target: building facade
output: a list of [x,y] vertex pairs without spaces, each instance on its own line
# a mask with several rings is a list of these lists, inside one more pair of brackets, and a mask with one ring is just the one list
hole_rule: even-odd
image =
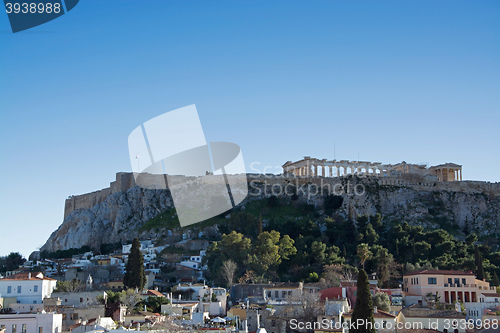
[[0,296],[5,297],[17,297],[17,303],[30,304],[43,304],[43,299],[49,297],[56,286],[57,280],[45,277],[41,272],[23,272],[0,279]]
[[420,295],[424,297],[430,294],[436,295],[436,293],[441,296],[438,302],[451,304],[456,302],[457,300],[465,303],[472,302],[479,302],[479,294],[487,292],[496,288],[490,287],[489,282],[478,280],[472,272],[468,272],[451,270],[422,270],[408,273],[403,276],[404,287],[404,291],[413,294]]

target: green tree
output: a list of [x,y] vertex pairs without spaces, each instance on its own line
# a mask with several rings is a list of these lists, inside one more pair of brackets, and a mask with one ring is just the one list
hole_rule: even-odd
[[477,279],[481,280],[481,281],[485,278],[485,274],[483,266],[483,262],[482,255],[477,244],[475,246],[475,257],[476,273]]
[[[351,323],[363,323],[360,325],[355,325],[354,329],[350,330],[350,333],[376,333],[374,326],[373,303],[370,291],[368,277],[364,269],[360,269],[358,273],[357,288],[357,297],[353,313],[351,320]],[[371,323],[371,326],[367,323]]]
[[133,241],[128,260],[126,267],[126,272],[124,276],[124,284],[127,288],[131,288],[141,290],[143,289],[146,283],[146,277],[144,267],[144,259],[142,254],[140,250],[141,246],[139,239],[136,237]]
[[378,307],[376,308],[378,309],[386,312],[390,312],[390,301],[389,297],[387,293],[377,293],[372,297],[373,305],[374,306]]
[[325,255],[326,248],[326,244],[323,243],[319,241],[314,241],[311,245],[311,256],[315,262],[321,265],[325,262],[326,254]]
[[366,234],[365,232],[366,237],[366,241],[367,241],[369,245],[373,245],[377,243],[379,239],[379,236],[373,227],[371,223],[368,223],[367,227],[366,228]]
[[203,264],[207,264],[208,268],[209,277],[213,280],[219,283],[224,283],[224,279],[221,273],[223,263],[228,260],[232,260],[237,266],[235,277],[237,279],[242,276],[250,263],[250,254],[252,243],[250,239],[243,236],[243,234],[232,231],[231,233],[222,235],[221,241],[211,243],[206,251],[206,254],[203,259]]
[[81,291],[85,289],[85,285],[80,282],[79,280],[75,279],[71,280],[63,281],[57,281],[56,286],[56,287],[53,292],[76,292]]
[[368,244],[362,243],[363,244],[359,244],[357,248],[357,254],[359,258],[363,269],[364,269],[364,265],[366,261],[372,257],[372,254],[370,250],[369,249]]
[[281,259],[285,260],[289,260],[291,255],[295,255],[297,252],[297,250],[294,245],[295,241],[288,236],[289,235],[284,235],[281,239],[279,243],[279,253],[281,257]]
[[257,260],[254,263],[256,272],[259,274],[264,274],[269,268],[274,268],[281,263],[278,244],[280,239],[280,235],[278,231],[273,230],[269,232],[267,231],[261,233],[257,238],[255,251],[255,255]]
[[20,267],[27,260],[25,259],[24,259],[20,253],[16,252],[11,252],[10,254],[6,256],[0,257],[0,272],[12,271]]
[[151,296],[146,299],[136,304],[136,309],[140,310],[144,310],[144,305],[146,305],[147,310],[154,313],[158,313],[161,312],[161,305],[170,303],[170,300],[165,297],[160,296],[156,297]]
[[499,280],[496,272],[496,270],[493,275],[493,286],[494,286],[498,287],[500,283],[499,284]]

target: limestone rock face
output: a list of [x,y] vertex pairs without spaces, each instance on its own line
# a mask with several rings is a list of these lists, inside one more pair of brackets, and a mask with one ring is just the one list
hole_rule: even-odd
[[[414,186],[380,185],[377,179],[364,178],[338,179],[327,178],[315,179],[300,179],[249,177],[249,196],[239,206],[244,207],[251,201],[275,195],[279,197],[282,204],[292,204],[290,186],[302,188],[296,191],[299,198],[295,202],[306,202],[315,206],[322,213],[324,197],[318,189],[328,183],[334,188],[333,184],[352,182],[351,186],[362,183],[364,191],[341,193],[344,202],[337,213],[344,216],[354,218],[358,215],[382,213],[385,221],[405,222],[431,228],[456,227],[462,231],[465,227],[479,235],[500,233],[500,184],[493,184],[482,182],[459,182],[429,186]],[[96,250],[102,244],[126,242],[138,236],[142,239],[155,239],[161,236],[174,242],[182,239],[182,233],[190,233],[187,229],[167,230],[152,229],[140,233],[139,228],[152,218],[165,211],[174,207],[172,198],[169,190],[151,190],[133,186],[121,192],[116,191],[91,207],[79,208],[68,213],[60,227],[54,231],[41,250],[54,251],[80,247],[87,245]],[[218,233],[217,225],[200,230],[206,235]],[[198,193],[186,191],[191,200],[198,200]]]
[[116,192],[107,197],[103,202],[88,209],[78,209],[73,211],[66,217],[61,225],[50,237],[41,250],[54,251],[80,247],[87,245],[93,248],[97,248],[102,244],[125,242],[138,236],[138,230],[145,222],[166,210],[173,207],[173,203],[169,190],[147,190],[135,186],[124,192]]

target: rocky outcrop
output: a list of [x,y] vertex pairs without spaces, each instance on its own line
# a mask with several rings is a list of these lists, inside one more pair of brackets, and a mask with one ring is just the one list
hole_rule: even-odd
[[[273,195],[281,197],[283,203],[291,202],[293,192],[298,196],[294,199],[314,205],[321,212],[324,198],[328,191],[344,196],[343,204],[338,213],[353,217],[359,215],[381,213],[385,220],[405,221],[431,228],[447,226],[473,230],[482,235],[498,233],[500,224],[500,200],[499,191],[500,185],[483,182],[470,182],[438,183],[433,186],[409,185],[382,185],[379,179],[371,177],[363,178],[352,177],[346,178],[305,178],[249,175],[249,196],[240,206],[244,206],[248,201],[261,199]],[[87,245],[94,249],[103,244],[126,242],[138,236],[143,239],[152,239],[169,236],[176,240],[175,233],[179,234],[181,230],[160,230],[156,229],[145,231],[139,230],[147,221],[174,207],[172,197],[169,190],[157,190],[143,189],[135,185],[129,188],[125,187],[121,191],[116,190],[105,198],[101,198],[89,207],[77,208],[68,213],[60,227],[54,231],[41,250],[54,251],[80,247]],[[212,229],[205,231],[213,233],[218,231]],[[192,200],[196,200],[195,193]]]

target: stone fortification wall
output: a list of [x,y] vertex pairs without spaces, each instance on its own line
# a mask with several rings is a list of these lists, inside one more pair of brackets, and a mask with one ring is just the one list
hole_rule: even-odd
[[116,175],[115,181],[111,182],[109,187],[104,189],[80,195],[73,195],[65,200],[64,216],[65,218],[73,211],[79,209],[88,209],[96,205],[101,203],[108,197],[112,194],[118,192],[125,192],[129,189],[133,187],[135,184],[134,178],[132,173],[119,172]]
[[[494,183],[479,181],[469,181],[439,182],[437,176],[406,173],[402,173],[395,177],[376,177],[366,176],[361,178],[376,179],[379,185],[390,186],[402,186],[411,187],[417,190],[428,190],[471,193],[483,193],[487,195],[500,196],[500,183]],[[97,191],[81,195],[71,196],[65,202],[64,217],[68,216],[72,211],[79,209],[88,209],[96,205],[101,203],[112,194],[118,192],[125,192],[136,184],[132,173],[121,172],[116,174],[116,180],[110,183],[110,187]],[[292,179],[300,185],[311,183],[318,185],[325,184],[329,184],[333,185],[347,178],[343,177],[330,177],[296,176],[292,174],[279,175],[265,174],[247,174],[248,182],[255,181],[266,181],[270,184],[283,186],[289,184]],[[165,176],[141,175],[143,182],[151,184],[152,188],[158,183],[158,177],[163,180]],[[191,180],[195,177],[175,176],[168,176],[172,184],[181,184],[187,180]],[[210,178],[214,179],[222,176],[209,176],[204,179],[204,183],[210,183]],[[164,188],[169,188],[166,184]]]

